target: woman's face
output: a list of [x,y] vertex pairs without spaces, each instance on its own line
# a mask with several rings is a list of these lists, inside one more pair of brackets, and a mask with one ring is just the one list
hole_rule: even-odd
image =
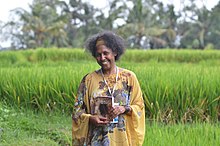
[[96,58],[97,62],[101,67],[103,70],[104,71],[111,71],[111,69],[114,69],[115,65],[115,59],[116,53],[112,52],[112,50],[108,48],[104,45],[101,45],[97,46],[96,54]]

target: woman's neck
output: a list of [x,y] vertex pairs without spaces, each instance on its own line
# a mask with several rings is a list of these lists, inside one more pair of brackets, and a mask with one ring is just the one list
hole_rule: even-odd
[[104,70],[102,69],[103,74],[109,76],[107,75],[116,74],[117,70],[116,64],[115,66],[108,70]]

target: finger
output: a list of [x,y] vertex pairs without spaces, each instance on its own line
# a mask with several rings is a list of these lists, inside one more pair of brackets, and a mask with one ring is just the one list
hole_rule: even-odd
[[99,118],[102,122],[103,121],[107,120],[107,117],[99,116]]
[[114,106],[113,108],[112,106],[109,110],[109,112],[111,112],[115,110]]
[[101,126],[105,125],[109,123],[109,121],[105,120],[107,121],[100,121],[99,120],[98,125]]

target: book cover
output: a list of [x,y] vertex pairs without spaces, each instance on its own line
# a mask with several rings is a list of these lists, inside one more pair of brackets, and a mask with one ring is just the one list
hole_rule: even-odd
[[119,104],[114,103],[114,101],[112,97],[110,96],[103,96],[101,97],[96,97],[94,103],[95,101],[95,111],[94,109],[95,114],[100,115],[107,118],[107,119],[111,121],[111,123],[116,123],[118,122],[118,118],[117,117],[113,119],[113,118],[109,113],[110,109],[114,106]]

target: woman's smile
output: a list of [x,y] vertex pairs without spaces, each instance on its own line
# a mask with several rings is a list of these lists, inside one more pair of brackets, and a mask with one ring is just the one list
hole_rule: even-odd
[[104,74],[108,74],[115,71],[115,56],[116,56],[114,52],[112,52],[112,50],[108,48],[104,45],[100,45],[98,46],[97,47],[96,54],[96,58],[97,62],[101,67],[103,71]]

